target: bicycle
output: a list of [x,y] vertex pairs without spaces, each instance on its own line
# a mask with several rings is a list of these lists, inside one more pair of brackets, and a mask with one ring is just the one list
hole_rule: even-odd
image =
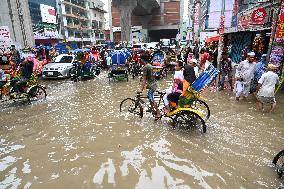
[[[152,113],[153,116],[155,116],[155,112],[150,105],[143,100],[144,99],[148,99],[148,97],[147,96],[143,96],[141,92],[137,92],[136,96],[133,98],[127,98],[123,100],[120,104],[120,112],[129,111],[127,112],[133,113],[138,115],[142,118],[144,115],[144,110],[143,106],[146,106],[146,112],[148,112]],[[154,98],[157,105],[159,107],[163,101],[163,97],[165,94],[165,93],[157,91],[154,94]],[[128,107],[126,111],[123,106]]]

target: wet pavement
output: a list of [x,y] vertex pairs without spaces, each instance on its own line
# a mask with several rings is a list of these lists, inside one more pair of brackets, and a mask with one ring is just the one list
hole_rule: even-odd
[[[128,188],[214,188],[269,188],[284,187],[284,179],[279,179],[271,163],[273,156],[279,151],[284,149],[284,95],[280,94],[277,112],[273,114],[264,114],[256,111],[254,100],[236,102],[232,96],[231,92],[216,92],[212,89],[208,90],[203,94],[208,100],[212,115],[205,134],[191,130],[172,130],[170,120],[164,119],[156,122],[150,114],[141,119],[135,116],[119,113],[119,104],[124,98],[134,96],[138,85],[138,80],[131,80],[127,82],[113,82],[109,84],[104,73],[94,80],[75,83],[68,80],[61,80],[43,81],[48,87],[47,92],[48,96],[46,101],[25,105],[20,103],[0,104],[0,188]],[[169,84],[169,80],[159,80],[159,86],[164,89]]]

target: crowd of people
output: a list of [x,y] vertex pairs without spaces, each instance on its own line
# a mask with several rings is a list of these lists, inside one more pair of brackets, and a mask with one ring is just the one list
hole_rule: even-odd
[[[253,51],[249,52],[249,47],[245,47],[240,55],[241,61],[235,67],[229,56],[230,48],[225,47],[219,66],[217,59],[218,50],[216,46],[206,47],[200,48],[197,43],[193,48],[187,47],[176,49],[158,47],[156,48],[128,49],[131,55],[125,60],[125,66],[131,63],[138,64],[143,68],[143,81],[139,91],[143,91],[146,86],[148,89],[148,98],[157,113],[157,118],[161,115],[156,104],[154,103],[153,94],[157,87],[157,84],[153,75],[153,65],[151,65],[154,53],[160,52],[164,57],[164,64],[170,70],[175,70],[172,88],[167,90],[164,99],[166,106],[164,111],[169,112],[171,107],[175,107],[180,96],[188,86],[190,86],[200,74],[206,70],[211,65],[219,69],[219,78],[217,84],[219,91],[229,89],[235,93],[236,100],[246,99],[250,93],[256,97],[259,109],[263,110],[264,104],[271,104],[269,112],[273,112],[276,106],[275,93],[275,86],[279,84],[279,78],[277,74],[277,68],[272,64],[266,63],[266,56],[264,53],[257,63],[256,55]],[[52,61],[52,59],[59,55],[59,51],[52,47],[47,50],[42,48],[35,51],[30,51],[29,55],[25,56],[15,49],[15,46],[11,46],[11,52],[4,54],[0,54],[1,62],[8,61],[7,56],[13,62],[11,74],[20,68],[22,72],[20,82],[26,81],[36,69],[34,69],[35,59],[43,62],[46,64]],[[82,62],[92,62],[99,61],[106,70],[110,69],[115,62],[113,62],[112,55],[116,49],[103,47],[99,49],[95,47],[83,52],[75,52],[70,51],[69,54],[80,54],[80,58]],[[0,82],[4,81],[4,71],[0,68]]]
[[[235,65],[229,57],[228,47],[222,54],[222,57],[220,62],[219,75],[217,86],[220,92],[226,88],[234,92],[236,101],[242,100],[246,100],[251,93],[255,98],[257,102],[257,107],[259,110],[264,112],[264,105],[270,105],[268,112],[273,112],[276,107],[275,90],[276,86],[280,84],[277,72],[280,70],[273,64],[266,63],[266,54],[261,55],[261,57],[257,62],[256,54],[252,51],[247,53],[247,47],[242,51],[241,58],[241,62]],[[215,52],[214,52],[207,48],[201,48],[199,51],[196,45],[194,49],[186,48],[182,49],[176,53],[175,69],[172,88],[166,90],[166,94],[164,97],[164,101],[166,106],[164,110],[166,114],[171,108],[176,106],[180,96],[188,86],[190,86],[201,73],[205,71],[211,65],[217,68]],[[148,81],[148,97],[151,103],[153,101],[153,106],[156,110],[156,106],[153,100],[153,92],[156,88],[156,84],[153,84],[153,80],[150,75],[151,71],[151,67],[149,65],[150,61],[144,69],[144,77],[142,89]],[[157,117],[161,114],[157,109]],[[167,55],[173,51],[170,49]],[[229,83],[225,85],[227,81]]]

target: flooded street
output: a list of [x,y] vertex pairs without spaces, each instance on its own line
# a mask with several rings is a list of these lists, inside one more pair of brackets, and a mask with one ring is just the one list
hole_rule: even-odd
[[[141,119],[137,116],[121,114],[119,110],[119,104],[125,98],[134,96],[139,82],[130,78],[129,82],[108,82],[105,72],[94,80],[75,83],[68,80],[62,80],[42,81],[48,87],[47,92],[48,96],[46,101],[25,105],[19,103],[0,105],[0,188],[81,188],[85,189],[94,188],[156,188],[203,188],[207,189],[228,188],[271,188],[284,187],[284,180],[278,178],[271,162],[275,154],[284,149],[284,95],[279,93],[277,113],[273,114],[264,114],[257,112],[253,100],[236,102],[232,96],[231,92],[216,92],[208,90],[204,95],[208,100],[212,115],[207,124],[207,133],[203,134],[200,132],[172,129],[170,120],[166,119],[155,121],[149,114]],[[159,80],[159,89],[165,89],[171,77],[167,80]]]

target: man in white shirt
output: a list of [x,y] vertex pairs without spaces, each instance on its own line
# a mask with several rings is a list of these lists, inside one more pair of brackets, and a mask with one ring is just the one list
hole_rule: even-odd
[[268,71],[262,75],[258,82],[258,92],[257,94],[258,102],[257,102],[259,110],[263,111],[263,104],[271,104],[271,107],[269,111],[270,113],[274,111],[276,107],[275,93],[275,87],[278,83],[279,85],[279,78],[277,74],[275,73],[276,69],[276,66],[272,64],[269,64],[268,67]]
[[235,77],[236,77],[235,91],[236,95],[236,100],[240,100],[239,99],[242,94],[244,98],[248,97],[251,83],[251,80],[254,78],[255,68],[256,70],[255,54],[254,52],[250,52],[249,54],[248,52],[248,56],[247,60],[242,61],[237,68]]
[[109,69],[112,63],[112,60],[110,56],[109,55],[106,59],[107,68]]

